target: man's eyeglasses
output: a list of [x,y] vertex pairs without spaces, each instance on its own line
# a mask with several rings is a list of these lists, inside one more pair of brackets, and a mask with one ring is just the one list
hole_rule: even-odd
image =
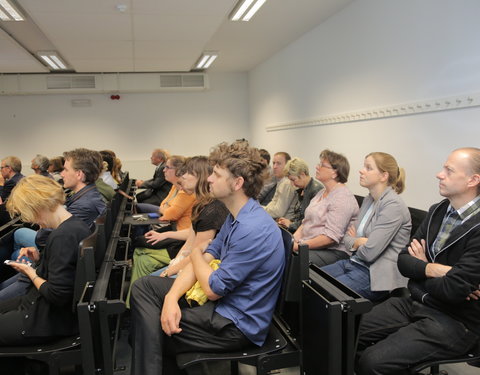
[[8,167],[10,166],[0,166],[0,169],[3,169]]
[[318,166],[322,168],[322,167],[324,168],[331,169],[335,169],[334,167],[326,165],[327,164],[319,163]]
[[177,169],[174,167],[172,167],[165,165],[164,168],[165,169],[169,170],[170,169]]

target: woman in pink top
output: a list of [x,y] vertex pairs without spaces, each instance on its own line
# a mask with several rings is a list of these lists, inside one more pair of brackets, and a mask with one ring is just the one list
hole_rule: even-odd
[[316,178],[325,186],[311,201],[305,212],[305,216],[301,225],[294,234],[295,243],[293,248],[297,252],[299,243],[306,243],[310,249],[310,261],[320,266],[333,263],[341,259],[347,259],[351,254],[347,251],[343,242],[343,238],[347,230],[355,221],[359,210],[357,202],[353,194],[345,185],[347,181],[350,169],[348,161],[343,155],[327,150],[323,150],[320,155],[320,161],[316,168]]

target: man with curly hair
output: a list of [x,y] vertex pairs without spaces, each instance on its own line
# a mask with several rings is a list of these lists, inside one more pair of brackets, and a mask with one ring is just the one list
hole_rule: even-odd
[[[193,248],[190,257],[190,263],[182,270],[177,279],[147,276],[137,281],[132,288],[131,305],[133,328],[133,353],[132,364],[133,374],[174,374],[175,364],[171,356],[179,352],[198,351],[218,352],[236,350],[252,344],[262,345],[266,337],[279,291],[285,262],[284,248],[279,228],[255,199],[263,183],[265,170],[257,150],[248,146],[247,142],[241,141],[229,145],[225,143],[218,145],[209,156],[215,168],[208,179],[212,195],[225,204],[230,213],[217,236],[207,248]],[[184,294],[198,281],[209,300],[201,306],[189,306]],[[210,262],[216,259],[221,260],[218,270],[211,269]]]

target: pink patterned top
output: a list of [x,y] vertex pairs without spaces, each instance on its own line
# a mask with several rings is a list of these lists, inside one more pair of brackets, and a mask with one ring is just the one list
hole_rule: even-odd
[[343,242],[343,238],[348,228],[353,224],[357,217],[359,210],[357,202],[352,192],[344,185],[341,185],[334,189],[325,197],[323,197],[324,189],[318,192],[316,196],[311,201],[305,211],[305,215],[302,223],[303,227],[300,239],[307,240],[321,235],[325,235],[335,241],[335,244],[330,245],[328,248],[347,252],[348,254],[352,254],[347,251]]

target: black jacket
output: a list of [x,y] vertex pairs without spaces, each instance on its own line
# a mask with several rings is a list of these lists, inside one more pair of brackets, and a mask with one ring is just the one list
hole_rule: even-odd
[[21,173],[16,173],[14,176],[9,179],[5,181],[1,195],[2,201],[5,202],[8,198],[9,197],[11,192],[18,182],[19,181],[24,177]]
[[156,169],[153,178],[143,182],[141,188],[146,189],[146,190],[138,194],[137,195],[137,201],[140,203],[148,203],[156,205],[160,205],[162,201],[166,198],[171,188],[172,184],[165,180],[165,176],[163,170],[165,163],[161,163]]
[[480,336],[480,301],[473,300],[467,301],[467,296],[475,290],[479,289],[480,281],[480,214],[475,215],[453,230],[439,253],[435,257],[432,247],[441,226],[443,218],[449,205],[449,200],[444,200],[430,208],[427,216],[413,237],[418,240],[426,239],[427,259],[431,262],[452,266],[451,270],[443,277],[429,278],[425,277],[425,270],[427,263],[410,255],[406,247],[399,255],[398,264],[400,272],[406,277],[410,279],[408,286],[413,299],[435,308],[460,321],[476,334]]

